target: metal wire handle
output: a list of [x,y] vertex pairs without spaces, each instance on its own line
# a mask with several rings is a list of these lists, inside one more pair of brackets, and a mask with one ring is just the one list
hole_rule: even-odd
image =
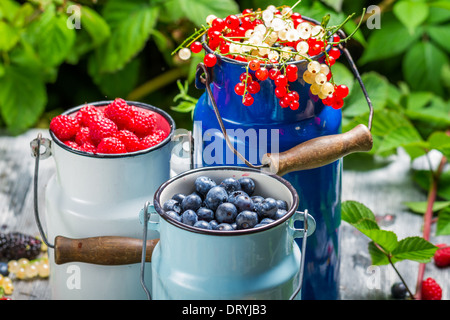
[[[51,154],[51,140],[42,137],[42,133],[38,133],[38,137],[30,142],[31,152],[32,156],[35,157],[35,161],[34,180],[33,184],[34,190],[34,212],[36,223],[40,233],[43,242],[50,248],[54,248],[54,245],[49,243],[48,241],[40,220],[38,206],[38,184],[39,162],[40,160],[47,159]],[[45,146],[46,150],[41,154],[40,149],[41,145]]]

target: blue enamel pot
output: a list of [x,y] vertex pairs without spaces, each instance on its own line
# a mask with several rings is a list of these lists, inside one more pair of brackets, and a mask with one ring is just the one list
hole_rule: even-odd
[[[291,90],[298,91],[300,98],[300,107],[296,110],[281,108],[274,93],[275,87],[274,81],[268,79],[260,82],[261,90],[254,96],[254,103],[248,107],[242,105],[242,97],[234,93],[234,87],[240,80],[240,75],[246,71],[246,64],[217,54],[217,64],[212,68],[207,68],[202,64],[198,64],[196,83],[197,88],[206,90],[196,105],[194,113],[193,137],[194,141],[193,167],[222,166],[233,165],[268,170],[281,176],[293,186],[299,196],[300,210],[307,209],[314,214],[317,225],[316,231],[308,242],[302,299],[339,299],[339,228],[341,220],[341,191],[342,157],[351,152],[368,151],[372,146],[372,140],[369,128],[361,124],[349,132],[341,133],[341,111],[324,105],[320,99],[310,93],[310,85],[305,83],[302,76],[309,62],[305,60],[289,62],[297,66],[299,74],[298,80],[289,84]],[[345,47],[340,46],[341,51],[350,59],[352,69],[360,81],[360,77]],[[323,54],[311,58],[322,62]],[[204,44],[207,53],[213,52]],[[302,239],[296,239],[300,246]]]
[[[315,223],[313,215],[298,211],[299,198],[294,188],[283,178],[259,170],[239,167],[207,167],[191,170],[176,176],[162,185],[155,194],[153,203],[141,210],[141,221],[151,230],[159,232],[159,241],[152,250],[151,261],[152,282],[151,287],[151,298],[155,300],[198,300],[236,300],[247,299],[276,300],[299,299],[302,284],[304,264],[303,254],[294,239],[307,237],[314,233]],[[286,201],[289,209],[286,215],[272,223],[256,228],[226,231],[203,229],[187,225],[166,214],[161,205],[177,193],[190,194],[195,191],[194,182],[198,176],[207,176],[218,183],[229,177],[239,178],[248,177],[254,180],[256,186],[254,194]],[[303,228],[294,227],[294,222],[307,220]],[[143,212],[149,213],[144,217]]]

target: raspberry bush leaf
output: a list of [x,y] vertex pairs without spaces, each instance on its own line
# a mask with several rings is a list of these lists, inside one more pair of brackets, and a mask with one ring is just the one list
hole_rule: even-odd
[[381,265],[398,262],[404,260],[411,260],[425,263],[431,260],[437,247],[420,237],[408,237],[398,241],[397,236],[394,232],[380,229],[371,210],[361,203],[354,201],[346,201],[342,203],[342,220],[350,224],[370,239],[368,249],[372,259],[372,264],[377,265]]
[[440,211],[438,215],[438,219],[436,227],[436,235],[450,235],[450,204],[449,206]]

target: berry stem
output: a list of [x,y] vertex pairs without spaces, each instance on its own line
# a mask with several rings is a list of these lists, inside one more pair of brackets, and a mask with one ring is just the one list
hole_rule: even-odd
[[[428,241],[430,237],[431,226],[433,213],[433,206],[437,196],[438,185],[440,177],[447,160],[445,156],[442,156],[439,166],[435,173],[430,167],[431,175],[431,185],[428,193],[427,208],[424,217],[423,238]],[[417,300],[421,300],[421,292],[422,284],[424,276],[426,264],[422,262],[419,266],[418,276],[416,286],[416,293],[415,297]],[[447,132],[448,136],[450,132]]]
[[415,298],[413,294],[410,290],[407,284],[404,279],[401,275],[400,273],[395,266],[391,259],[391,255],[387,255],[387,256],[389,262],[400,279],[405,286],[406,290],[407,290],[410,297],[414,300]]
[[208,28],[203,25],[202,24],[201,29],[197,30],[189,37],[180,44],[171,54],[172,55],[176,54],[179,50],[185,47],[189,47],[190,45],[201,37],[207,32]]
[[[350,38],[352,38],[354,34],[358,31],[362,23],[362,19],[361,19],[356,27],[350,35],[343,39],[342,39],[338,42],[329,42],[328,44],[334,45],[332,44],[338,44],[343,42],[347,42]],[[355,13],[349,15],[340,25],[330,28],[335,30],[329,35],[330,37],[342,28],[345,24]],[[366,8],[363,8],[363,11],[362,16],[364,16],[366,11]]]

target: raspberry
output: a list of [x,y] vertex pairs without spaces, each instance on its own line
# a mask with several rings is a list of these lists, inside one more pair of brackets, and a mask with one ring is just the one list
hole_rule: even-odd
[[156,145],[162,141],[167,137],[167,133],[165,131],[161,130],[157,130],[152,134],[145,137],[141,140],[141,142],[144,148],[149,148],[155,145]]
[[92,153],[96,153],[96,148],[92,143],[86,142],[81,145],[80,150],[85,152]]
[[99,109],[91,105],[87,105],[82,107],[76,115],[76,117],[78,120],[81,126],[83,126],[87,127],[90,125],[91,121],[95,120],[98,117],[102,117],[104,116],[103,112]]
[[146,112],[135,108],[134,113],[134,120],[130,127],[129,126],[129,131],[135,133],[138,137],[142,138],[152,133],[154,127],[156,123],[156,119],[154,115],[152,113]]
[[437,245],[440,249],[437,250],[434,255],[434,262],[436,266],[441,268],[446,267],[450,265],[450,246],[449,246],[445,244],[439,244]]
[[69,140],[62,142],[69,147],[73,149],[80,150],[80,147],[76,142]]
[[432,278],[428,278],[422,282],[422,290],[421,292],[422,296],[422,300],[441,300],[442,298],[442,290],[438,283]]
[[128,105],[126,101],[120,98],[116,98],[113,102],[106,107],[104,111],[106,117],[110,119],[116,123],[119,129],[128,128],[132,124],[133,120],[134,112],[132,107]]
[[97,147],[97,153],[113,154],[126,153],[127,151],[125,146],[118,138],[114,137],[106,137],[101,141]]
[[96,121],[92,121],[89,126],[90,134],[92,141],[96,144],[100,143],[100,141],[104,138],[113,136],[118,130],[118,128],[116,124],[111,120],[107,118],[98,118],[94,120]]
[[81,146],[85,143],[88,143],[93,144],[90,134],[90,131],[88,127],[81,127],[79,131],[76,133],[75,140],[76,143]]
[[56,136],[56,137],[62,141],[69,140],[74,138],[80,127],[80,126],[76,118],[66,115],[60,115],[53,118],[50,123],[50,129]]
[[133,133],[127,130],[119,130],[115,135],[115,137],[119,139],[125,146],[128,152],[132,152],[137,151],[142,149],[142,145],[139,138]]

